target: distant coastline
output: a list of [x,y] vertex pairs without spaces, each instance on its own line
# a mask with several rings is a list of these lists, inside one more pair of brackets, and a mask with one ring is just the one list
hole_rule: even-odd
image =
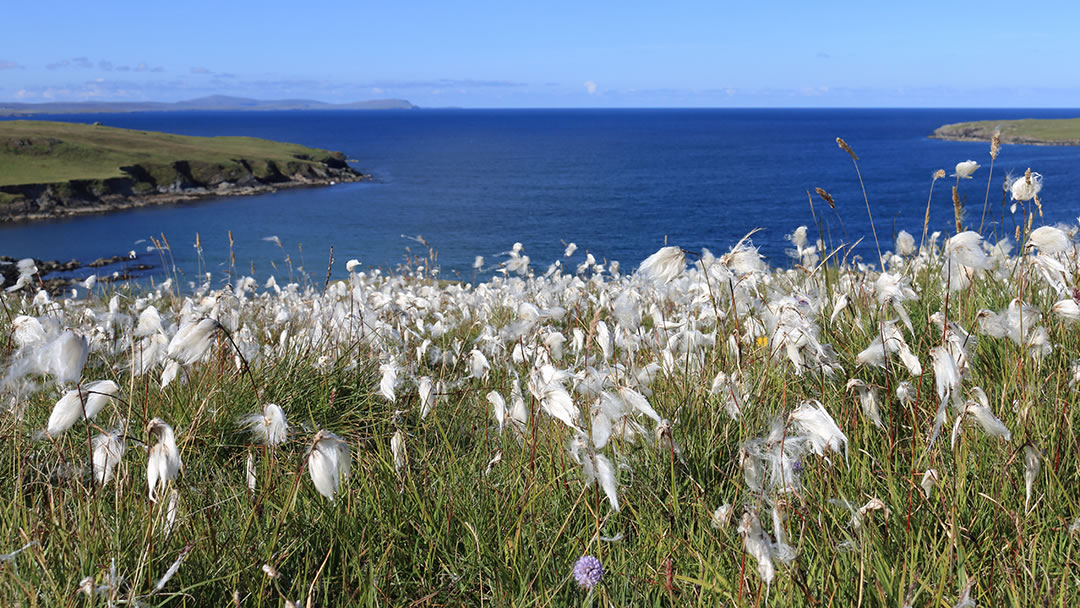
[[989,142],[996,131],[1000,131],[1000,140],[1002,144],[1060,146],[1080,146],[1080,117],[1070,119],[1031,119],[971,122],[948,124],[937,128],[930,138],[953,141]]
[[343,153],[249,137],[194,137],[75,123],[17,120],[0,122],[0,223],[30,221],[219,197],[259,194],[289,188],[371,180],[371,176],[352,169]]
[[303,110],[307,111],[330,110],[410,110],[418,108],[405,99],[382,99],[336,104],[304,99],[266,100],[216,95],[177,102],[60,102],[30,103],[0,102],[0,116],[17,116],[24,117],[39,114],[92,114],[115,113],[192,111],[282,111]]

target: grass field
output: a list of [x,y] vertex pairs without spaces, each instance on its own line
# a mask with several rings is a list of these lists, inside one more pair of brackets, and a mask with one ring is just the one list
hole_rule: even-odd
[[99,180],[129,176],[121,167],[139,165],[150,175],[157,175],[166,183],[174,163],[183,162],[217,173],[241,170],[241,160],[248,162],[256,172],[269,161],[279,166],[284,173],[289,166],[319,162],[331,157],[332,152],[298,145],[247,137],[194,137],[74,123],[17,120],[0,122],[0,186],[67,182],[71,180]]
[[[568,250],[562,268],[544,272],[515,249],[491,279],[475,285],[440,281],[428,256],[388,273],[352,267],[346,281],[299,280],[295,284],[229,275],[179,294],[175,278],[155,287],[51,299],[28,287],[1,295],[0,476],[0,599],[5,605],[284,606],[887,606],[891,607],[1074,606],[1080,598],[1080,567],[1074,554],[1080,532],[1079,337],[1074,292],[1080,270],[1073,228],[1024,231],[1013,248],[968,231],[881,243],[886,270],[849,262],[846,244],[805,242],[806,230],[793,233],[794,267],[767,267],[747,240],[716,256],[663,248],[630,273]],[[243,420],[271,403],[281,406],[291,429],[280,444],[248,431]],[[106,485],[90,464],[109,431],[126,444]],[[590,590],[578,584],[572,568],[584,554],[598,557],[605,572]],[[115,381],[116,396],[90,408],[90,381]],[[170,452],[157,417],[176,431],[176,470],[160,466]],[[170,478],[164,487],[148,488],[150,469]],[[55,423],[66,411],[70,428]]]

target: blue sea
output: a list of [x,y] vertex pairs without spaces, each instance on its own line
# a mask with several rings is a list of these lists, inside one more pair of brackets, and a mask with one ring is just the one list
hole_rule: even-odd
[[[927,136],[941,124],[973,120],[1075,117],[1076,110],[845,109],[561,110],[432,110],[325,112],[221,112],[149,113],[34,117],[203,136],[248,135],[343,151],[359,170],[374,174],[374,182],[288,190],[252,197],[224,198],[43,222],[0,225],[0,255],[83,261],[135,251],[159,276],[174,269],[189,281],[206,269],[224,280],[231,231],[239,270],[287,279],[286,253],[297,275],[302,267],[321,284],[332,244],[336,261],[334,276],[345,276],[344,261],[354,257],[367,267],[395,268],[411,255],[428,253],[413,237],[420,236],[436,250],[443,277],[472,280],[474,256],[483,256],[489,268],[518,241],[540,272],[561,256],[567,242],[580,247],[569,263],[577,265],[588,251],[599,260],[618,260],[627,271],[665,243],[722,253],[754,228],[753,241],[773,264],[787,264],[785,235],[804,224],[834,245],[864,239],[859,250],[867,260],[875,258],[866,206],[852,159],[834,141],[840,135],[855,149],[883,250],[901,229],[920,235],[933,172],[972,158],[984,166],[959,186],[968,210],[967,224],[978,227],[987,195],[990,159],[988,144],[937,141]],[[989,187],[988,232],[1014,233],[1014,218],[1002,208],[1002,183],[1007,174],[1022,174],[1028,167],[1044,176],[1044,223],[1075,222],[1080,212],[1080,147],[1005,146],[997,160]],[[952,231],[951,177],[937,182],[931,203],[931,230]],[[813,196],[813,215],[807,198],[819,186],[836,200],[835,212]],[[148,250],[149,238],[165,236],[172,248],[167,256]],[[196,233],[202,243],[202,260],[196,259]]]

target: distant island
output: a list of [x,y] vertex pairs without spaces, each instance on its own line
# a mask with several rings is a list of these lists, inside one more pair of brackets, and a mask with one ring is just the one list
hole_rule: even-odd
[[333,184],[371,179],[349,167],[343,153],[249,137],[198,137],[114,128],[96,124],[18,120],[0,121],[0,222],[53,218],[68,215],[99,212],[155,204],[163,204],[209,197],[256,194],[289,187]]
[[136,112],[204,111],[275,111],[298,110],[405,110],[417,109],[409,101],[401,99],[383,99],[337,104],[301,99],[267,100],[217,95],[176,102],[62,102],[28,103],[0,102],[0,116],[25,116],[37,114],[131,113]]
[[1080,145],[1080,117],[1071,119],[1032,119],[985,121],[958,123],[945,125],[935,130],[931,137],[944,140],[989,142],[995,130],[1000,129],[1000,142],[1006,144],[1051,145],[1062,145],[1073,146]]

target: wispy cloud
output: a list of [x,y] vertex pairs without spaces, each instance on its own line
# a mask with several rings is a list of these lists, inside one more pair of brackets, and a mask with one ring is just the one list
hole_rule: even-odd
[[11,69],[16,69],[23,67],[14,61],[0,60],[0,70]]
[[208,68],[199,66],[195,66],[190,68],[190,73],[195,74],[211,74],[211,72]]
[[502,88],[525,87],[526,83],[504,80],[464,79],[438,79],[436,80],[394,81],[377,81],[358,85],[366,88],[395,89],[431,89],[486,88]]
[[596,95],[598,92],[598,86],[596,82],[592,80],[588,80],[584,82],[585,89],[588,95]]
[[96,62],[84,56],[67,59],[64,59],[50,63],[45,66],[48,70],[59,70],[69,68],[91,69],[96,68],[103,71],[140,72],[161,73],[165,71],[164,67],[154,66],[150,66],[145,63],[139,63],[134,67],[127,65],[115,65],[111,60],[99,60]]

